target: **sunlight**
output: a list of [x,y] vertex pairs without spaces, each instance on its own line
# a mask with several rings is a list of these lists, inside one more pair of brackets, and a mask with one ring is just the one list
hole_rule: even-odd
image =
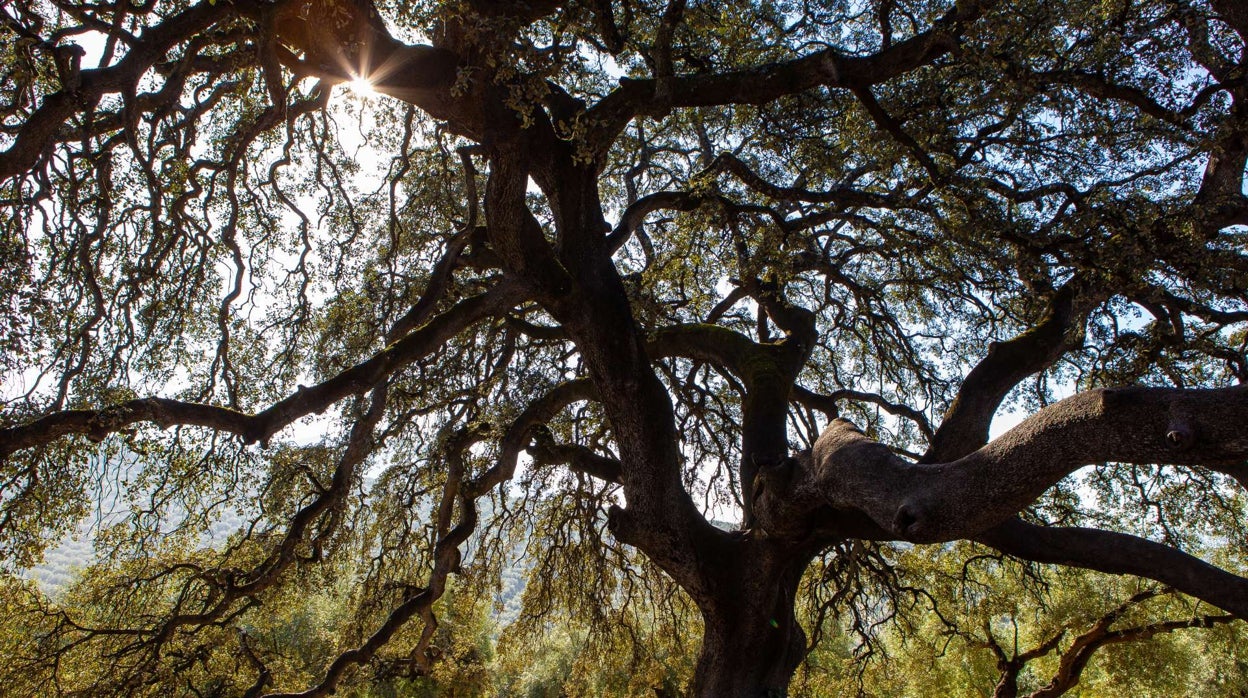
[[358,76],[345,84],[348,90],[355,96],[362,99],[370,99],[378,96],[378,92],[376,91],[372,82],[363,76]]

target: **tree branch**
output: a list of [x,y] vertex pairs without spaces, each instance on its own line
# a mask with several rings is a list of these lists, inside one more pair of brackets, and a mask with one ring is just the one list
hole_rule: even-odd
[[500,452],[497,462],[477,479],[475,486],[487,489],[510,479],[518,463],[519,454],[528,446],[531,432],[533,428],[546,422],[572,403],[593,398],[596,393],[593,383],[589,379],[579,378],[559,384],[531,402],[508,426],[500,440]]
[[[1112,612],[1099,621],[1088,631],[1075,638],[1071,647],[1061,654],[1059,666],[1049,684],[1030,694],[1026,698],[1057,698],[1065,694],[1078,685],[1083,672],[1096,652],[1107,645],[1144,641],[1156,635],[1191,628],[1206,628],[1236,620],[1234,615],[1204,616],[1190,619],[1160,622],[1113,631],[1107,629],[1118,616]],[[1115,609],[1120,612],[1126,608]]]
[[[459,429],[448,441],[445,455],[448,462],[448,474],[439,507],[436,524],[438,536],[433,553],[434,563],[427,586],[418,590],[389,612],[385,620],[363,643],[339,654],[328,667],[322,680],[312,687],[299,693],[271,693],[264,698],[317,698],[335,693],[338,684],[349,668],[369,662],[414,615],[421,614],[426,622],[414,653],[420,662],[438,624],[432,613],[432,606],[443,595],[449,575],[458,570],[462,555],[459,548],[475,530],[477,519],[475,497],[464,484],[465,469],[462,456],[470,446],[484,438],[488,433],[488,424]],[[456,501],[459,505],[460,516],[454,527],[449,526]]]
[[[821,86],[834,88],[863,87],[884,82],[915,68],[932,62],[953,50],[968,27],[994,6],[999,0],[973,0],[959,3],[928,30],[906,40],[893,44],[870,56],[847,56],[833,49],[828,49],[787,61],[717,74],[663,77],[671,85],[668,100],[671,107],[709,106],[731,104],[761,104]],[[596,151],[605,150],[627,123],[638,114],[647,113],[662,94],[658,79],[623,79],[620,86],[589,110],[587,121],[596,125],[587,140]]]
[[1043,527],[1014,518],[976,535],[973,539],[1011,555],[1036,562],[1080,567],[1118,575],[1127,574],[1155,580],[1186,594],[1220,607],[1242,619],[1248,620],[1248,580],[1213,566],[1193,556],[1171,547],[1124,533],[1077,527]]
[[839,509],[858,509],[900,537],[917,542],[937,542],[973,536],[1019,512],[1059,480],[1081,466],[1109,461],[1203,466],[1236,475],[1248,454],[1248,441],[1241,426],[1248,421],[1248,386],[1209,390],[1149,388],[1103,389],[1082,393],[1045,408],[986,446],[953,462],[928,465],[906,462],[863,434],[849,421],[837,419],[824,431],[813,448],[810,475],[794,494],[809,507],[820,503]]
[[975,450],[987,442],[991,423],[998,407],[1009,391],[1023,379],[1049,366],[1066,352],[1081,345],[1083,340],[1083,327],[1087,314],[1101,297],[1082,288],[1082,284],[1073,279],[1063,285],[1052,298],[1044,315],[1034,327],[1007,341],[990,343],[987,354],[968,374],[935,433],[922,462],[952,461]]
[[[78,82],[46,97],[32,115],[25,120],[9,149],[0,154],[0,182],[31,170],[48,151],[48,146],[59,139],[67,122],[88,105],[97,103],[103,95],[133,88],[144,74],[169,50],[192,35],[203,31],[221,18],[224,9],[203,2],[168,18],[159,24],[144,31],[140,39],[130,45],[124,58],[115,65],[105,68],[80,70]],[[253,6],[246,0],[240,0],[239,9]]]
[[263,441],[301,417],[322,411],[345,397],[365,391],[396,371],[433,352],[447,341],[480,319],[507,310],[522,298],[515,284],[504,282],[490,291],[463,301],[367,360],[315,386],[304,387],[261,412],[251,415],[223,407],[155,397],[138,399],[96,410],[69,410],[53,413],[28,424],[0,429],[0,460],[20,450],[48,443],[66,435],[79,434],[96,441],[141,422],[151,422],[163,428],[174,426],[199,426],[238,435],[247,443]]
[[563,444],[555,442],[549,430],[540,425],[536,425],[530,431],[533,439],[527,448],[538,465],[565,465],[571,470],[587,474],[601,480],[618,484],[622,466],[617,459],[601,455],[579,444]]
[[849,400],[874,404],[890,414],[910,420],[930,440],[933,436],[932,427],[923,413],[906,405],[892,402],[877,394],[847,389],[839,389],[827,395],[816,393],[795,383],[791,396],[794,401],[804,406],[819,410],[833,418],[839,417],[839,412],[836,403],[842,400]]

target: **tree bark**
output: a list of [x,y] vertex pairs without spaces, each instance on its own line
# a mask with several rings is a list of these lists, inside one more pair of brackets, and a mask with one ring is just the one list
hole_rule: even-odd
[[1012,666],[1002,673],[999,681],[995,687],[992,698],[1015,698],[1019,695],[1018,682],[1018,668]]
[[804,654],[805,636],[792,614],[792,605],[790,601],[787,619],[772,619],[769,613],[759,614],[757,609],[750,609],[741,617],[724,619],[704,615],[706,630],[696,671],[693,694],[698,697],[755,698],[787,695],[789,682]]
[[692,695],[701,698],[755,698],[786,695],[790,680],[806,652],[806,637],[794,613],[796,592],[808,558],[790,559],[767,542],[754,541],[743,545],[741,564],[727,565],[715,576],[720,580],[713,598],[698,600],[704,622],[704,637],[694,679]]

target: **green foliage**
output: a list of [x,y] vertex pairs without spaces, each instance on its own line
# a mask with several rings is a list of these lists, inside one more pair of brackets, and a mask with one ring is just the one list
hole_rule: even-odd
[[[1020,564],[972,544],[907,549],[898,555],[899,583],[915,593],[896,600],[896,620],[884,626],[866,627],[845,622],[854,616],[826,619],[828,640],[815,650],[794,682],[795,694],[813,696],[857,693],[870,696],[984,696],[993,694],[1005,671],[992,647],[999,646],[1007,661],[1033,653],[1022,662],[1017,675],[1018,695],[1028,695],[1049,685],[1059,673],[1059,664],[1094,634],[1095,625],[1113,615],[1105,629],[1121,636],[1096,647],[1074,685],[1058,694],[1077,696],[1130,695],[1242,695],[1248,688],[1245,679],[1244,622],[1230,622],[1214,608],[1134,580],[1075,569],[1053,570]],[[1133,635],[1132,630],[1169,622],[1182,622],[1205,617],[1222,618],[1205,626]]]
[[[154,0],[148,3],[11,0],[0,11],[0,630],[0,686],[13,695],[241,695],[321,689],[351,696],[644,696],[692,691],[708,598],[733,584],[680,585],[664,572],[721,563],[689,541],[766,543],[766,531],[704,531],[750,507],[747,397],[776,396],[785,411],[772,450],[809,448],[831,417],[847,417],[899,454],[922,458],[942,420],[967,404],[991,403],[987,416],[1035,410],[1077,390],[1125,384],[1202,388],[1248,383],[1248,236],[1245,20],[1234,0],[559,2]],[[997,655],[1063,638],[1017,673],[1023,692],[1044,687],[1078,635],[1140,591],[1157,591],[1114,620],[1113,629],[1214,614],[1191,599],[1132,580],[1014,562],[966,542],[927,548],[877,542],[881,532],[813,523],[803,529],[800,616],[813,643],[792,689],[797,695],[988,695],[1003,675]],[[1245,483],[1212,470],[1100,462],[1053,486],[1021,513],[1029,522],[1117,530],[1205,556],[1234,574],[1248,571]],[[1245,624],[1220,622],[1099,648],[1073,695],[1245,694]],[[647,525],[637,538],[690,548],[652,559],[617,539],[610,512],[633,505],[657,518],[687,492],[696,532]],[[1003,370],[1025,373],[977,392],[973,380],[1006,343],[1058,337]],[[817,339],[792,367],[777,351],[799,335],[783,310],[813,319]],[[387,98],[353,97],[337,83],[358,75],[374,80]],[[655,342],[680,331],[707,341],[661,353]],[[1065,290],[1075,298],[1056,333],[1043,328]],[[575,276],[575,292],[542,285]],[[643,502],[663,485],[683,493]]]

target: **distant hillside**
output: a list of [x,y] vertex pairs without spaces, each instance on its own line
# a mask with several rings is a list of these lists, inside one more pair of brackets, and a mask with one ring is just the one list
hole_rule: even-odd
[[[100,500],[95,503],[92,516],[82,522],[77,532],[67,537],[58,545],[48,550],[42,563],[28,570],[26,574],[35,580],[43,591],[54,599],[96,555],[93,538],[101,526],[120,521],[128,513],[114,480],[114,487],[106,487]],[[527,531],[517,545],[512,558],[503,569],[500,576],[500,588],[495,599],[503,608],[497,619],[500,629],[514,620],[519,613],[531,561],[520,557],[528,536]],[[247,523],[237,512],[227,511],[213,524],[205,543],[209,545],[221,543]],[[735,530],[739,524],[714,519],[711,524],[725,531]],[[125,472],[115,474],[123,483],[136,465],[132,464]],[[488,507],[481,512],[483,518],[489,518]]]

